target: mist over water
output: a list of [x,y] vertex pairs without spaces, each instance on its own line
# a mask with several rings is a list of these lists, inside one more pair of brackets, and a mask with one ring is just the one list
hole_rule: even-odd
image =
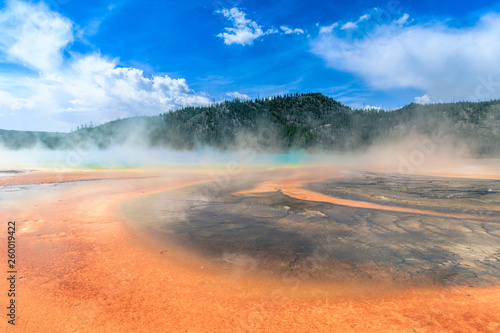
[[303,151],[299,151],[281,154],[265,153],[257,153],[252,150],[232,152],[223,152],[207,149],[195,152],[191,151],[183,152],[161,149],[141,148],[120,146],[104,150],[94,149],[72,151],[70,150],[45,150],[41,149],[13,150],[0,150],[2,157],[0,168],[58,168],[62,169],[99,168],[147,168],[187,166],[194,167],[202,167],[207,166],[222,167],[229,163],[236,163],[248,166],[267,166],[296,165],[302,163],[307,163],[324,158],[320,155],[309,155]]
[[442,142],[427,136],[413,136],[394,142],[385,142],[373,145],[363,152],[353,153],[312,152],[304,150],[297,150],[284,153],[273,153],[257,151],[250,148],[228,152],[223,152],[208,148],[197,151],[175,151],[163,149],[156,149],[134,146],[115,146],[104,150],[98,149],[57,150],[37,149],[11,150],[1,149],[0,169],[51,169],[55,170],[129,168],[153,168],[157,169],[182,168],[211,168],[225,170],[233,170],[232,173],[238,173],[257,168],[292,166],[317,166],[325,170],[332,169],[351,171],[384,172],[402,174],[450,174],[492,178],[498,178],[500,174],[500,159],[473,159],[469,148],[464,145],[457,147],[447,142]]

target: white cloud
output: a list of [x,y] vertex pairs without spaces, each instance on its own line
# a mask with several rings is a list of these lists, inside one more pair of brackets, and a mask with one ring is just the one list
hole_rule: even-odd
[[358,20],[355,22],[348,22],[342,25],[341,28],[343,30],[347,30],[354,29],[358,28],[358,24],[365,21],[369,20],[371,16],[370,14],[365,14],[361,16],[360,16]]
[[[264,31],[264,28],[256,22],[246,18],[246,14],[241,10],[236,7],[235,8],[218,10],[216,13],[222,14],[227,19],[231,22],[233,26],[224,28],[226,32],[220,33],[216,36],[223,39],[226,45],[238,44],[241,45],[252,45],[255,40],[262,36],[281,33],[278,29],[270,28]],[[280,28],[283,34],[287,35],[290,34],[304,34],[304,30],[299,28],[290,28],[283,24]]]
[[30,77],[25,71],[21,74],[13,72],[0,73],[8,80],[0,80],[0,123],[2,128],[11,129],[50,130],[67,131],[83,123],[100,123],[122,117],[158,114],[190,105],[210,104],[209,98],[202,94],[197,94],[191,90],[184,79],[174,79],[167,76],[159,76],[145,77],[141,69],[118,67],[118,59],[110,59],[97,53],[83,55],[72,53],[68,60],[63,57],[62,52],[74,39],[74,31],[72,22],[58,14],[51,11],[46,5],[12,1],[8,1],[6,6],[0,13],[0,57],[9,63],[24,66],[36,73]]
[[383,109],[382,107],[367,105],[365,105],[364,108],[364,110],[374,110],[378,111]]
[[365,21],[369,19],[370,19],[371,15],[369,14],[365,14],[363,15],[358,19],[357,23]]
[[244,100],[248,100],[251,99],[248,95],[237,92],[228,92],[230,93],[226,93],[226,95],[232,97],[236,99]]
[[433,101],[429,95],[425,94],[425,95],[417,97],[415,97],[415,103],[422,104],[429,104],[433,102]]
[[500,52],[500,15],[494,13],[483,16],[473,27],[453,28],[440,23],[429,23],[418,25],[401,25],[406,16],[396,22],[377,26],[363,35],[354,37],[336,34],[320,34],[311,44],[311,51],[325,60],[328,66],[358,75],[375,89],[412,88],[421,90],[430,100],[478,99],[500,98],[500,64],[497,57]]
[[227,45],[235,44],[246,45],[252,45],[254,40],[266,34],[276,33],[278,30],[271,29],[265,32],[263,31],[261,26],[254,21],[247,19],[245,13],[236,7],[229,9],[224,9],[216,11],[233,23],[233,27],[225,27],[226,32],[218,34],[217,36],[224,39],[224,43]]
[[23,98],[19,98],[14,96],[8,92],[4,91],[0,91],[0,108],[3,109],[5,108],[13,110],[18,110],[26,108],[30,108],[34,106],[34,101],[32,101],[28,99]]
[[397,25],[402,25],[408,23],[409,18],[409,14],[405,13],[402,17],[394,21],[394,23],[399,24]]
[[357,23],[352,22],[348,22],[344,24],[341,27],[342,30],[350,29],[354,29],[358,27],[357,24]]
[[50,11],[46,5],[42,3],[36,4],[31,4],[19,1],[9,0],[4,8],[0,13],[0,53],[6,57],[8,61],[12,61],[29,67],[38,70],[46,70],[53,71],[60,67],[63,61],[62,52],[65,47],[73,41],[73,25],[71,21],[55,12]]
[[282,26],[280,27],[286,35],[287,34],[304,34],[304,30],[298,28],[292,29],[286,26]]
[[280,33],[279,32],[279,30],[272,28],[268,29],[267,28],[265,35],[276,34]]
[[331,33],[335,27],[336,28],[339,25],[338,22],[336,22],[328,26],[321,26],[319,32],[320,33]]

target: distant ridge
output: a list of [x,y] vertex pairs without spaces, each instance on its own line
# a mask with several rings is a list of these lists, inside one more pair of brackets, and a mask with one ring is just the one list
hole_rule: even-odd
[[80,149],[96,147],[102,149],[115,145],[127,144],[133,146],[162,148],[176,150],[195,150],[205,147],[223,151],[250,148],[262,151],[282,152],[297,149],[316,151],[358,151],[366,149],[373,144],[391,140],[398,140],[409,134],[429,135],[439,131],[451,136],[454,144],[466,143],[473,148],[477,156],[500,156],[500,101],[446,103],[423,105],[413,103],[394,111],[374,110],[355,110],[319,93],[304,93],[252,100],[235,100],[223,102],[204,107],[189,107],[155,116],[144,116],[117,120],[98,126],[83,126],[70,133],[29,132],[0,130],[0,144],[9,149],[45,148],[50,149],[72,149],[76,146]]

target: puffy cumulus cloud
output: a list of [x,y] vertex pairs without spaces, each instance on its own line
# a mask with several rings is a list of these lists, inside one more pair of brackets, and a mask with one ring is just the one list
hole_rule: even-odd
[[211,103],[206,95],[195,93],[182,78],[176,79],[166,76],[145,77],[142,69],[119,67],[117,59],[111,59],[97,53],[84,55],[72,53],[70,58],[63,58],[63,52],[73,40],[74,31],[72,22],[58,14],[51,11],[46,5],[12,1],[8,1],[5,8],[0,12],[0,32],[8,31],[0,35],[0,56],[8,63],[31,69],[34,74],[28,75],[25,71],[20,74],[14,71],[4,74],[8,79],[0,81],[0,123],[3,129],[50,130],[67,131],[83,123],[100,123],[123,117],[158,114],[190,105],[203,105]]
[[251,99],[248,95],[237,92],[228,92],[230,93],[226,93],[226,95],[236,99],[245,100],[249,100]]
[[[84,56],[73,61],[64,74],[56,75],[44,75],[34,81],[34,88],[46,95],[53,96],[52,100],[57,102],[57,109],[65,111],[78,112],[100,112],[101,107],[110,111],[107,116],[112,118],[134,115],[138,113],[152,114],[167,111],[188,105],[208,104],[209,100],[206,96],[194,94],[184,79],[174,79],[167,76],[154,76],[150,78],[144,76],[142,69],[117,67],[116,60],[109,60],[98,54]],[[58,95],[66,98],[57,98]]]
[[252,45],[254,40],[266,34],[275,33],[275,30],[269,30],[266,32],[263,31],[261,26],[254,21],[247,19],[245,13],[237,8],[236,7],[229,9],[223,9],[216,12],[221,14],[233,24],[233,27],[225,27],[226,32],[221,33],[216,36],[223,38],[226,45],[236,44],[245,45]]
[[471,100],[500,98],[500,63],[497,58],[500,53],[500,40],[497,35],[500,30],[500,14],[491,13],[481,17],[474,26],[456,28],[448,26],[443,23],[408,24],[410,17],[406,14],[397,19],[381,24],[366,21],[366,26],[360,25],[353,33],[332,29],[330,34],[321,33],[311,43],[311,52],[324,59],[329,67],[352,73],[364,79],[368,84],[377,89],[410,88],[421,90],[423,96],[415,100],[421,103],[466,99]]
[[[262,26],[251,20],[246,18],[246,14],[236,6],[230,9],[224,9],[216,11],[216,13],[221,14],[232,23],[233,27],[225,27],[225,32],[219,33],[217,37],[222,38],[226,45],[238,44],[243,46],[248,45],[252,45],[255,40],[262,36],[274,34],[280,34],[280,30],[274,28],[270,28],[265,30]],[[289,35],[287,34],[304,34],[304,30],[297,28],[291,28],[285,25],[280,26],[281,34]]]
[[143,71],[135,68],[117,67],[115,60],[106,59],[98,54],[94,54],[75,59],[68,64],[64,73],[41,73],[38,78],[25,79],[26,86],[31,93],[27,98],[17,98],[5,91],[0,92],[0,107],[2,108],[3,124],[9,123],[9,119],[5,119],[5,115],[9,114],[15,128],[19,129],[44,130],[56,130],[65,131],[84,123],[101,123],[119,118],[140,115],[153,115],[173,110],[190,105],[205,105],[210,103],[209,97],[194,93],[189,87],[184,79],[174,79],[167,76],[154,76],[150,78],[144,76]]

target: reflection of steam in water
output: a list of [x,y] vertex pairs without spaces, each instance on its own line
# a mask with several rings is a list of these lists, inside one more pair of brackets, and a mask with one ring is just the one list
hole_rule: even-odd
[[[279,189],[281,175],[277,174],[271,181],[254,176],[241,181],[234,179],[228,187],[220,189],[218,197],[204,201],[192,200],[199,187],[186,188],[181,191],[163,193],[143,200],[132,202],[125,208],[130,217],[141,212],[143,227],[165,236],[164,241],[181,240],[185,246],[217,261],[221,268],[240,273],[261,270],[273,274],[317,280],[379,279],[413,283],[432,281],[439,284],[474,282],[493,283],[500,278],[498,238],[500,232],[499,201],[500,182],[463,179],[447,179],[436,177],[405,177],[377,174],[360,175],[323,181],[307,185],[311,190],[300,189],[291,181],[282,182]],[[309,193],[323,197],[342,197],[357,205],[338,205],[326,200],[310,201]],[[262,182],[275,185],[263,191],[251,189]]]

